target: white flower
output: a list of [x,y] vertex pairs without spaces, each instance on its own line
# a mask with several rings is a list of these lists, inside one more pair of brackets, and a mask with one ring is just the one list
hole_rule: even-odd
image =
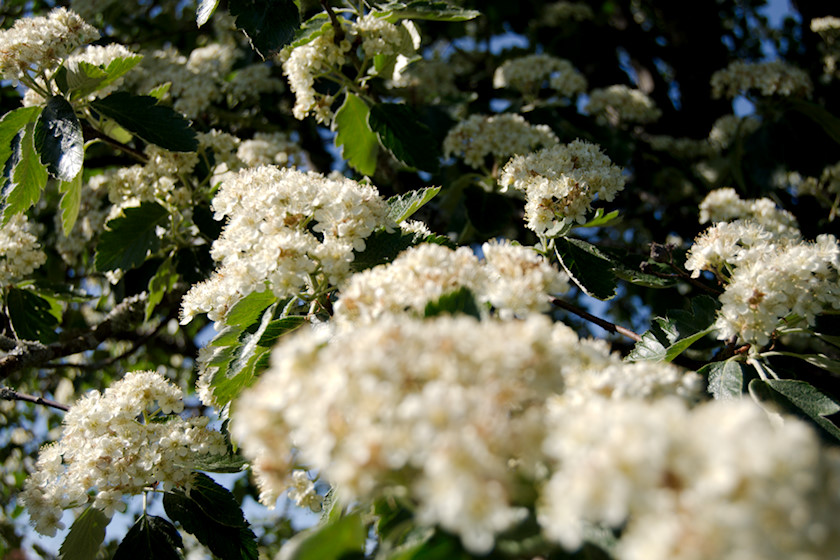
[[8,223],[0,228],[0,285],[6,285],[11,284],[30,274],[46,262],[46,254],[42,251],[36,236],[32,233],[32,229],[25,215],[19,213],[10,219]]
[[587,84],[585,77],[567,60],[544,54],[534,54],[505,61],[494,73],[493,84],[495,88],[502,88],[509,87],[524,93],[535,95],[547,80],[550,88],[565,97],[572,97],[586,90]]
[[743,93],[755,91],[764,96],[800,96],[809,97],[813,88],[810,78],[805,71],[781,61],[752,63],[741,61],[733,61],[726,69],[715,72],[711,77],[712,95],[716,98],[724,97],[733,98]]
[[662,113],[648,96],[640,90],[630,88],[624,85],[614,85],[603,89],[595,89],[590,92],[587,110],[590,114],[596,116],[599,122],[617,124],[621,122],[630,123],[649,123],[658,120]]
[[502,114],[494,116],[472,115],[467,119],[460,122],[449,131],[443,143],[444,157],[455,155],[463,157],[466,163],[476,169],[484,165],[486,156],[491,155],[500,163],[517,154],[525,154],[541,147],[548,147],[559,143],[558,138],[547,125],[530,125],[520,114]]

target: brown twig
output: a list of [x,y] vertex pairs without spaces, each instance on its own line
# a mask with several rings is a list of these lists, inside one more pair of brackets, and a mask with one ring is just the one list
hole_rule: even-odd
[[67,412],[70,407],[52,400],[37,396],[34,396],[18,392],[10,388],[4,386],[0,388],[0,399],[5,400],[18,400],[55,408]]
[[595,324],[609,332],[623,335],[637,342],[641,341],[641,336],[633,331],[595,316],[589,313],[581,308],[558,298],[552,298],[551,302],[555,305]]
[[118,305],[97,325],[91,330],[71,339],[46,345],[39,342],[19,341],[18,346],[0,359],[0,379],[6,378],[15,372],[27,367],[38,366],[60,357],[67,356],[94,349],[105,340],[121,333],[131,332],[135,326],[143,321],[145,306],[148,296],[145,292],[138,295],[127,298]]
[[345,34],[339,22],[337,17],[329,4],[328,0],[320,0],[320,3],[327,14],[330,20],[334,30],[334,42],[337,46],[345,38]]

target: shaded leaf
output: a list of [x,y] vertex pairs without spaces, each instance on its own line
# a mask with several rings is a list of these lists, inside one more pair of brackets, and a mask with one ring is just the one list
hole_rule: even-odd
[[90,506],[74,521],[60,548],[60,559],[65,560],[90,560],[96,557],[101,545],[105,540],[106,528],[111,520],[102,511]]
[[18,337],[25,340],[39,341],[43,343],[55,342],[58,338],[56,329],[61,318],[61,309],[57,304],[46,299],[28,289],[10,288],[7,295],[6,302],[10,320]]
[[366,247],[363,252],[354,251],[354,259],[350,266],[355,273],[378,265],[392,262],[403,250],[417,244],[414,235],[397,230],[393,232],[388,232],[384,230],[377,230],[365,240]]
[[70,94],[72,98],[78,99],[96,90],[108,75],[103,69],[89,63],[81,62],[76,69],[72,69],[66,66],[62,66],[56,73],[54,79],[60,91],[65,94]]
[[840,375],[840,361],[835,360],[823,354],[802,354],[790,352],[770,352],[765,355],[782,355],[800,359],[810,364],[830,372],[836,375]]
[[283,547],[278,558],[285,560],[338,560],[346,556],[363,553],[367,535],[367,531],[360,514],[355,513],[339,518],[332,522],[298,534],[287,542]]
[[228,7],[230,14],[235,17],[237,27],[243,30],[249,38],[254,49],[264,58],[276,53],[284,46],[293,40],[300,26],[300,12],[298,6],[291,0],[228,0]]
[[389,207],[387,216],[399,224],[410,217],[431,200],[440,192],[441,187],[429,187],[413,191],[400,195],[393,196],[387,200]]
[[465,314],[480,319],[480,311],[473,292],[468,287],[463,287],[452,292],[442,295],[438,300],[430,302],[426,305],[424,312],[424,317],[427,318],[443,315],[452,315]]
[[364,175],[373,175],[376,169],[379,146],[376,135],[371,129],[368,123],[369,107],[361,98],[352,93],[347,93],[344,102],[335,115],[334,123],[336,127],[335,146],[341,149],[342,156],[355,170]]
[[155,516],[149,516],[144,514],[135,523],[128,532],[120,544],[112,560],[180,560],[181,557],[177,549],[183,549],[183,541],[175,526],[165,519]]
[[715,362],[708,364],[699,370],[698,373],[707,377],[708,381],[707,390],[716,400],[729,400],[741,398],[744,390],[744,365],[739,361],[732,359],[720,362]]
[[242,457],[238,455],[229,455],[218,455],[206,456],[193,460],[188,463],[178,463],[176,460],[176,465],[185,468],[208,472],[223,473],[234,473],[244,471],[248,466],[248,462]]
[[808,100],[793,97],[789,97],[784,100],[790,108],[802,114],[823,128],[823,129],[835,142],[840,143],[840,119],[827,110],[823,106]]
[[377,135],[382,145],[392,153],[396,159],[411,167],[434,172],[439,166],[438,156],[439,144],[434,138],[429,128],[420,121],[416,113],[409,107],[403,104],[381,103],[372,107],[369,116],[369,123],[371,128]]
[[295,48],[309,43],[323,34],[327,26],[331,27],[331,23],[327,14],[322,11],[304,22],[296,34],[289,46]]
[[152,202],[145,202],[138,207],[126,208],[123,216],[115,218],[106,223],[107,230],[101,234],[95,253],[95,267],[99,272],[119,269],[128,270],[141,265],[145,260],[147,253],[156,251],[160,245],[160,241],[155,232],[157,226],[163,223],[168,216],[168,211],[158,203]]
[[571,278],[586,294],[601,300],[607,300],[614,297],[617,283],[613,269],[614,264],[607,255],[590,243],[578,239],[566,238],[556,238],[555,243],[555,251],[560,263]]
[[61,215],[62,230],[65,236],[69,236],[77,220],[81,201],[81,194],[83,173],[79,172],[71,181],[61,181],[58,188],[62,196],[59,203]]
[[95,111],[115,121],[130,132],[137,135],[145,141],[175,152],[188,152],[197,150],[198,144],[195,131],[191,129],[189,121],[171,108],[157,104],[157,99],[151,96],[139,96],[124,92],[116,92],[100,100],[93,101],[91,105]]
[[246,522],[237,502],[232,494],[205,475],[197,472],[194,484],[188,493],[179,489],[164,493],[163,504],[167,515],[174,521],[180,523],[185,530],[193,535],[215,555],[226,560],[258,560],[256,538]]
[[145,309],[145,322],[150,319],[156,306],[162,301],[167,291],[171,289],[178,279],[178,275],[176,271],[171,258],[167,258],[161,264],[155,274],[149,281],[147,288],[148,296]]
[[264,347],[272,347],[280,337],[295,330],[307,322],[304,316],[290,316],[274,320],[267,325],[258,341],[258,345]]
[[807,382],[798,380],[774,379],[767,380],[753,379],[749,385],[749,390],[752,396],[760,401],[771,401],[777,403],[784,409],[804,415],[837,439],[840,440],[840,428],[825,417],[840,412],[840,404],[818,389]]

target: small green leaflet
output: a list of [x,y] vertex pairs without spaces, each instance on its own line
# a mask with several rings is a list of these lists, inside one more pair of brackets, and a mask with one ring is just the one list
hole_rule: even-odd
[[698,370],[699,374],[707,377],[707,391],[717,400],[729,400],[741,398],[744,390],[744,367],[742,363],[736,359],[730,359],[725,361],[710,363]]
[[123,92],[116,92],[100,100],[93,101],[90,106],[98,113],[115,121],[130,132],[137,135],[145,141],[175,152],[194,152],[198,146],[197,137],[188,120],[171,108],[157,104],[157,99],[151,96],[141,96]]
[[629,361],[671,361],[700,339],[715,331],[714,324],[719,303],[706,295],[691,299],[690,310],[673,310],[667,318],[656,317],[650,330],[643,334],[642,338],[626,358]]
[[40,157],[40,161],[45,165],[50,175],[60,180],[69,182],[81,172],[84,156],[84,142],[81,124],[76,116],[72,105],[62,96],[57,95],[50,98],[47,102],[35,124],[34,135],[35,147]]
[[258,560],[256,537],[249,527],[235,498],[231,493],[204,474],[196,473],[189,493],[179,489],[164,493],[163,503],[165,511],[172,520],[181,524],[186,531],[192,534],[215,555],[226,560]]
[[342,558],[361,557],[364,552],[367,535],[367,529],[359,513],[354,513],[339,518],[329,523],[298,534],[287,542],[284,546],[282,556],[286,560],[341,560]]
[[105,66],[99,66],[83,61],[78,61],[73,69],[63,66],[57,72],[55,78],[57,84],[62,93],[69,94],[71,100],[77,100],[83,98],[112,84],[134,68],[143,59],[143,55],[131,55],[124,57],[119,57],[112,60]]
[[62,230],[65,236],[69,236],[78,217],[81,200],[82,179],[83,173],[79,172],[71,181],[61,181],[58,188],[61,195],[59,206],[61,213]]
[[178,275],[173,264],[172,257],[166,259],[162,262],[154,276],[150,279],[147,287],[147,291],[149,295],[146,305],[145,312],[145,321],[149,321],[155,308],[163,299],[167,291],[171,289],[177,281]]
[[12,148],[18,154],[11,157],[15,159],[11,173],[12,181],[4,187],[2,192],[3,226],[15,215],[23,213],[40,199],[41,193],[47,184],[48,174],[46,167],[41,163],[34,146],[34,123],[29,123],[18,137],[18,145]]
[[578,287],[589,296],[602,300],[608,300],[615,296],[617,283],[613,270],[613,263],[609,257],[592,244],[578,239],[568,238],[556,238],[555,243],[555,251],[561,265]]
[[200,27],[207,23],[214,13],[218,6],[219,0],[199,0],[196,12],[196,22],[198,27]]
[[602,208],[598,208],[594,217],[587,222],[581,225],[573,226],[583,228],[600,227],[609,224],[618,219],[620,211],[616,210],[605,214],[604,209]]
[[320,12],[309,19],[303,24],[296,34],[294,40],[290,43],[289,48],[295,48],[307,44],[323,34],[327,26],[332,27],[328,16],[325,12]]
[[60,559],[65,560],[90,560],[96,557],[105,538],[107,526],[111,520],[100,510],[90,505],[73,523],[60,548]]
[[424,311],[424,318],[429,318],[444,315],[455,315],[464,314],[479,319],[481,318],[480,311],[473,292],[468,287],[463,287],[452,292],[443,295],[438,299],[427,304]]
[[336,128],[335,146],[342,149],[342,157],[357,171],[363,175],[372,176],[376,169],[379,146],[376,134],[371,129],[368,123],[369,107],[361,98],[352,93],[347,93],[344,102],[335,115],[334,123]]
[[419,120],[418,115],[410,108],[403,104],[381,103],[372,107],[368,118],[370,127],[378,136],[380,142],[399,161],[411,167],[432,172],[437,170],[439,166],[438,142],[434,138],[429,128]]
[[164,518],[143,514],[128,532],[119,546],[112,560],[182,560],[177,549],[183,549],[183,541],[175,526]]
[[388,217],[399,223],[403,222],[410,217],[426,204],[439,194],[441,187],[428,187],[415,191],[411,191],[405,194],[393,196],[387,200],[389,206]]
[[293,0],[228,0],[228,9],[231,15],[236,18],[236,26],[244,31],[250,40],[252,46],[264,59],[276,53],[284,46],[293,40],[300,26],[300,10]]
[[138,207],[126,208],[123,216],[112,219],[105,225],[108,229],[101,234],[95,253],[95,269],[101,272],[118,269],[127,270],[137,267],[145,261],[147,253],[156,251],[161,246],[155,230],[168,216],[168,211],[158,203],[152,202],[145,202]]
[[383,13],[382,17],[394,24],[401,19],[426,20],[456,22],[473,19],[481,15],[479,11],[465,9],[442,1],[415,0],[407,2],[393,1],[379,3],[378,7]]
[[753,379],[749,384],[750,394],[759,401],[769,401],[777,403],[785,409],[796,412],[809,418],[835,438],[840,440],[840,428],[825,417],[840,412],[840,405],[833,399],[815,387],[804,381],[797,380],[777,379],[764,380],[760,379]]

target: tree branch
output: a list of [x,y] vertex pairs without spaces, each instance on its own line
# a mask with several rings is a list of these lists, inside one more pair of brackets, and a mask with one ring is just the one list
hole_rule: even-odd
[[52,400],[21,393],[10,388],[3,386],[0,389],[0,399],[5,400],[18,400],[46,406],[65,411],[68,411],[70,407]]
[[609,332],[623,335],[637,342],[641,340],[641,336],[633,331],[605,320],[597,317],[574,305],[558,298],[552,298],[552,303],[557,306],[595,324]]
[[46,345],[39,342],[25,341],[19,341],[17,347],[0,359],[0,379],[7,378],[13,373],[22,369],[44,364],[54,359],[94,349],[101,343],[117,334],[130,332],[136,324],[143,321],[146,302],[149,296],[144,292],[124,300],[109,313],[104,320],[91,330],[71,339]]

